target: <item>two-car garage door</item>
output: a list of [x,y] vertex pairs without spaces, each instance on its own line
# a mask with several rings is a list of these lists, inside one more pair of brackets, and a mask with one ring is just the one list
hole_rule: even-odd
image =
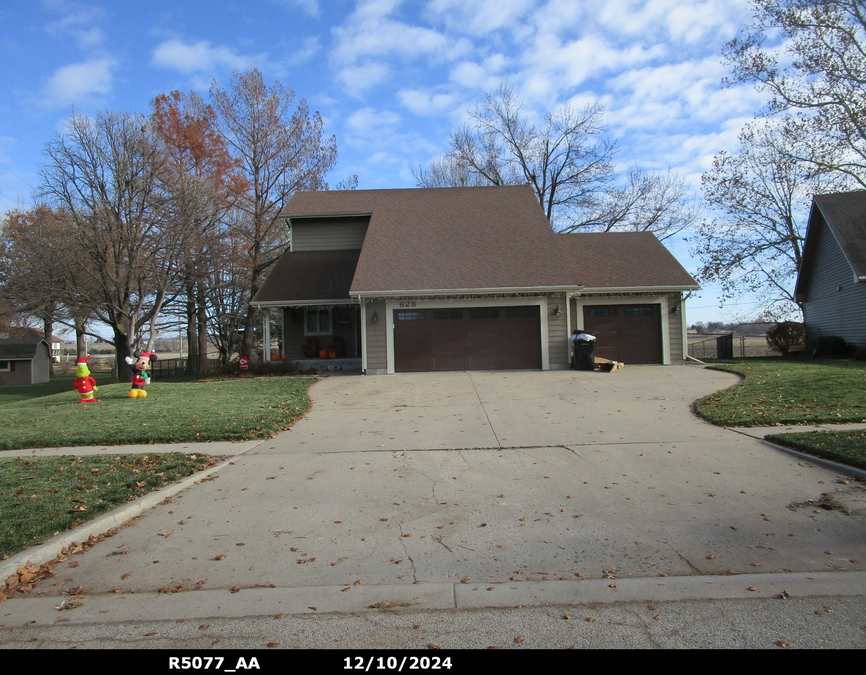
[[421,309],[400,309],[394,311],[394,343],[395,371],[400,372],[474,370],[541,369],[541,339],[539,306],[528,306],[467,308]]

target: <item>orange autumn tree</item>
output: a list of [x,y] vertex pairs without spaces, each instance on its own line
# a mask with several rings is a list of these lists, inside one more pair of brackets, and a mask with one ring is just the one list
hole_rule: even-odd
[[[172,195],[170,216],[175,247],[184,253],[179,260],[181,285],[189,348],[186,374],[197,374],[205,371],[209,338],[208,317],[214,318],[209,309],[212,297],[219,297],[220,291],[215,285],[243,283],[238,278],[226,279],[223,270],[235,268],[234,262],[227,259],[236,247],[232,245],[228,214],[238,198],[249,187],[237,161],[230,155],[226,142],[217,129],[217,117],[213,108],[194,92],[187,94],[175,91],[158,96],[153,102],[152,123],[164,146],[167,170],[163,174],[164,191]],[[213,330],[210,337],[220,339],[220,331]]]

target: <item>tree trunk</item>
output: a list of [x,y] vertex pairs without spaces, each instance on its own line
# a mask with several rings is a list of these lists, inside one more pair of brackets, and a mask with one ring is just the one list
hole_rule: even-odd
[[113,327],[114,337],[114,344],[116,352],[116,358],[115,363],[118,382],[124,379],[131,379],[131,373],[129,370],[129,365],[126,363],[125,358],[132,355],[131,335],[122,332],[117,326]]
[[187,283],[186,292],[186,318],[187,326],[186,330],[187,336],[187,358],[185,368],[185,375],[191,376],[196,374],[197,356],[196,322],[195,299],[195,288],[192,283]]
[[206,290],[203,281],[199,280],[197,284],[197,328],[198,344],[197,349],[198,361],[197,374],[203,374],[207,372],[207,360],[208,344],[207,321]]
[[49,347],[49,372],[51,378],[55,375],[54,366],[54,361],[52,343],[53,322],[47,317],[43,322],[43,327],[44,337]]
[[76,336],[76,351],[77,357],[76,361],[82,359],[87,355],[86,340],[86,333],[85,335],[86,325],[84,322],[80,322],[76,320],[74,323]]

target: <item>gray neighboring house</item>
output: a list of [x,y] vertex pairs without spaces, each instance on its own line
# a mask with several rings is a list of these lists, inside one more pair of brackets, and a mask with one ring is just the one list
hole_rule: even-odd
[[50,371],[50,348],[46,340],[42,338],[31,338],[27,339],[0,339],[0,385],[15,385],[44,383],[49,381]]
[[821,336],[839,336],[856,347],[866,347],[866,191],[854,191],[845,193],[818,195],[813,198],[806,234],[801,265],[795,289],[795,298],[803,307],[807,346],[815,343]]
[[282,327],[281,357],[297,361],[314,347],[335,348],[343,357],[358,359],[366,374],[444,370],[567,369],[570,363],[570,334],[579,327],[599,334],[596,355],[629,363],[683,364],[686,324],[682,292],[698,289],[697,283],[651,233],[554,234],[530,186],[524,186],[303,192],[293,196],[282,211],[291,232],[291,248],[281,256],[252,302],[265,313],[265,352],[269,352],[271,313]]

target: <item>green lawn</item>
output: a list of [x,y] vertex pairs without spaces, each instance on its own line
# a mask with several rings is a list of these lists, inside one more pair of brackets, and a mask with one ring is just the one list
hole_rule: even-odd
[[0,406],[24,401],[60,393],[72,391],[75,379],[75,376],[60,376],[56,377],[52,377],[50,381],[42,384],[28,385],[0,386]]
[[715,424],[730,426],[762,426],[800,424],[866,422],[866,366],[861,362],[829,361],[798,361],[779,359],[754,360],[748,359],[729,365],[719,365],[714,368],[744,375],[744,380],[733,387],[702,398],[695,403],[695,409],[702,417]]
[[7,389],[20,390],[0,393],[0,450],[47,447],[210,441],[240,441],[270,437],[287,428],[308,411],[310,405],[307,390],[316,379],[305,377],[266,377],[176,382],[154,382],[147,386],[148,398],[128,399],[126,395],[130,387],[127,383],[100,385],[97,403],[79,404],[79,394],[72,388],[73,378],[58,378],[45,385],[37,385],[24,392],[20,386]]
[[813,455],[830,459],[841,463],[866,469],[866,430],[796,433],[772,435],[767,436],[766,440]]
[[117,455],[45,457],[0,457],[0,560],[141,496],[215,464],[219,460],[208,456],[172,453],[145,455]]
[[[730,388],[703,398],[695,403],[695,410],[710,422],[728,426],[759,426],[866,422],[866,368],[863,363],[840,361],[794,361],[779,359],[737,361],[734,365],[720,365],[715,368],[744,375],[743,381]],[[866,469],[866,431],[835,431],[829,432],[778,434],[766,437],[773,442],[811,454]]]

